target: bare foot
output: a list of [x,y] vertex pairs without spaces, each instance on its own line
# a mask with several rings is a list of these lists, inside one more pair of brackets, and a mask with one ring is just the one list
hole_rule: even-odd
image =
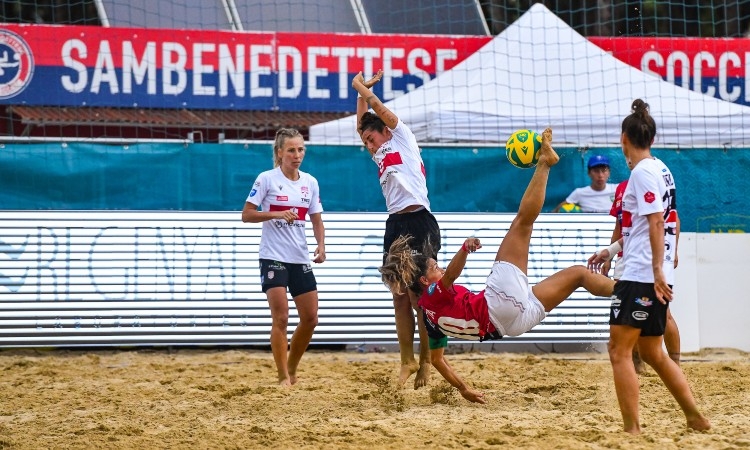
[[415,360],[411,362],[406,364],[402,363],[400,370],[398,381],[400,386],[403,386],[411,375],[415,373],[419,370],[419,367]]
[[546,128],[542,135],[542,145],[540,151],[539,161],[538,162],[546,165],[550,167],[558,163],[560,158],[551,145],[552,139],[552,132],[551,128]]
[[633,363],[637,374],[642,374],[644,371],[644,364],[640,357],[638,352],[633,352],[632,357]]
[[422,387],[427,386],[429,382],[430,376],[431,363],[421,363],[416,375],[414,383],[414,389],[416,390]]
[[624,431],[630,434],[635,435],[640,435],[641,433],[641,431],[639,427],[634,427],[636,428],[629,429],[625,429]]
[[279,380],[279,386],[284,388],[293,386],[292,385],[292,383],[290,379],[288,378],[284,378]]
[[297,383],[298,381],[298,377],[295,375],[297,374],[290,374],[289,377],[290,384],[293,385]]
[[710,421],[701,415],[697,417],[692,419],[688,419],[687,424],[688,427],[697,431],[708,431],[711,427]]

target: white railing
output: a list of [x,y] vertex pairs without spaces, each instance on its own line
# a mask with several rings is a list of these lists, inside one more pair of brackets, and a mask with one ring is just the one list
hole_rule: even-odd
[[[0,347],[49,346],[268,344],[271,319],[265,296],[261,291],[257,255],[261,225],[241,223],[239,212],[152,212],[72,211],[0,211]],[[377,269],[382,259],[382,236],[386,215],[377,213],[324,213],[328,261],[313,268],[319,287],[319,321],[313,344],[363,344],[396,342],[391,295],[381,283]],[[606,215],[572,214],[543,214],[537,222],[530,251],[529,277],[532,284],[563,268],[584,262],[593,251],[609,242],[614,220]],[[446,264],[467,236],[481,237],[484,248],[471,256],[459,282],[474,290],[481,290],[499,244],[514,214],[467,214],[436,213],[442,232],[441,264]],[[600,342],[608,339],[608,299],[597,298],[578,290],[534,329],[517,338],[506,338],[499,342]],[[290,301],[290,334],[297,322],[294,304]],[[308,238],[313,249],[314,240],[308,226]]]

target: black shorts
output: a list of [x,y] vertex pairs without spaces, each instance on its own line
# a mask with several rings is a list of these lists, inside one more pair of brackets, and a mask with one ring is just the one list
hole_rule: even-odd
[[392,214],[388,217],[385,228],[383,252],[383,263],[393,242],[401,236],[409,235],[413,238],[410,243],[410,247],[420,253],[427,252],[428,256],[437,259],[437,254],[441,247],[440,239],[441,239],[439,226],[435,218],[429,210],[423,209],[418,211],[399,214]]
[[260,259],[260,267],[262,291],[265,293],[271,288],[280,287],[288,288],[290,293],[293,297],[317,290],[316,280],[313,273],[311,265],[307,264],[294,264],[264,259]]
[[627,325],[641,330],[641,336],[662,336],[665,330],[668,306],[662,303],[657,299],[653,283],[644,283],[632,281],[617,281],[614,287],[614,296],[610,308],[610,325]]

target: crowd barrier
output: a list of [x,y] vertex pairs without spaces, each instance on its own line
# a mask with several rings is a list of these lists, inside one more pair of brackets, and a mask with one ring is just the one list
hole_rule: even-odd
[[[1,211],[0,224],[0,347],[164,346],[181,345],[268,345],[271,319],[265,296],[261,291],[258,264],[260,224],[242,224],[239,212]],[[327,262],[313,266],[319,289],[319,322],[312,344],[355,344],[396,343],[392,299],[376,271],[382,260],[382,239],[386,213],[325,213]],[[609,243],[614,219],[599,214],[543,214],[537,222],[530,249],[529,278],[532,284],[567,266],[584,263],[593,251]],[[480,237],[484,248],[469,257],[467,266],[457,282],[475,290],[482,289],[499,244],[515,215],[483,213],[435,213],[443,231],[439,261],[445,266],[467,236]],[[594,297],[580,289],[550,314],[543,323],[518,338],[505,338],[499,343],[602,342],[608,340],[608,299]],[[290,298],[290,337],[298,319]],[[316,245],[308,225],[308,238],[311,250]]]

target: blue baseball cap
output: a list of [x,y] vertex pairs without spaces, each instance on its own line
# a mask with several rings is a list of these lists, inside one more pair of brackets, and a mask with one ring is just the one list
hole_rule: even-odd
[[599,166],[610,166],[610,164],[609,160],[606,156],[602,155],[593,155],[588,161],[588,169],[590,169]]

